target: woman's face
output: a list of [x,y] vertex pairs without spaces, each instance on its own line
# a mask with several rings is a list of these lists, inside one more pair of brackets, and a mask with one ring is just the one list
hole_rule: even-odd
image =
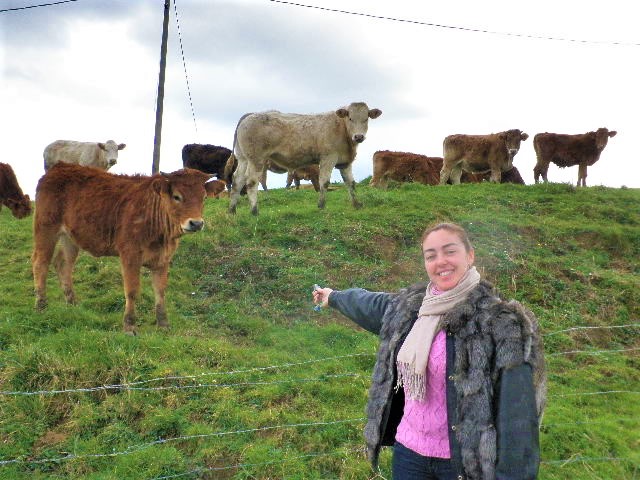
[[444,229],[440,229],[432,232],[425,238],[422,247],[425,268],[431,282],[441,291],[446,291],[452,289],[457,285],[468,269],[473,265],[474,259],[474,253],[473,249],[467,252],[463,243],[457,234]]

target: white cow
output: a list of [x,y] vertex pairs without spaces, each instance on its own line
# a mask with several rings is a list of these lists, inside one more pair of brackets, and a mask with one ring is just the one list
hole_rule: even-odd
[[117,163],[118,151],[125,148],[126,144],[117,144],[112,140],[103,143],[93,142],[82,142],[66,140],[57,140],[46,147],[43,154],[44,158],[44,167],[46,171],[58,162],[62,162],[81,165],[82,166],[91,166],[107,170]]
[[352,163],[356,157],[357,146],[365,140],[368,127],[368,120],[378,118],[383,112],[378,109],[370,109],[364,102],[358,102],[331,112],[310,115],[285,113],[274,111],[246,114],[240,120],[236,128],[232,157],[237,159],[238,165],[233,177],[229,213],[235,213],[242,189],[246,186],[252,214],[257,215],[257,192],[259,179],[268,162],[285,170],[293,170],[311,164],[320,165],[318,208],[324,208],[326,191],[329,185],[331,172],[334,167],[340,170],[343,180],[348,189],[353,206],[357,208],[361,206],[355,195],[355,183],[352,172]]

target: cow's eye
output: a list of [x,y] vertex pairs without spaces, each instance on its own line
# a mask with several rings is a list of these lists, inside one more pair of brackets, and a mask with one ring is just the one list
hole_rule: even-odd
[[173,194],[172,199],[177,202],[182,202],[182,196],[178,194]]

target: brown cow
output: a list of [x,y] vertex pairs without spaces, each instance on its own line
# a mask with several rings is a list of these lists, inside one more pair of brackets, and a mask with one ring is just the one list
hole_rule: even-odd
[[436,185],[439,183],[440,173],[442,166],[442,157],[430,157],[414,153],[389,151],[376,151],[372,157],[373,165],[373,175],[370,184],[372,186],[386,188],[390,179],[399,182],[416,182],[428,185]]
[[296,189],[299,189],[301,180],[305,180],[311,182],[316,192],[320,191],[319,179],[320,171],[318,165],[310,165],[298,168],[292,171],[288,171],[287,174],[286,189],[290,188],[293,182]]
[[584,134],[570,135],[566,134],[544,133],[535,134],[533,141],[537,162],[534,168],[534,179],[537,184],[541,175],[546,183],[548,168],[551,162],[562,168],[571,166],[579,165],[578,179],[577,186],[586,186],[587,167],[594,164],[598,160],[610,137],[614,137],[618,132],[610,131],[606,128],[599,128],[596,132],[592,131]]
[[[511,169],[505,172],[502,172],[501,179],[501,183],[511,183],[515,184],[526,185],[517,168],[514,165]],[[490,172],[480,173],[475,173],[463,172],[461,179],[461,183],[480,183],[484,181],[490,181]]]
[[80,248],[95,256],[119,256],[123,275],[125,298],[124,331],[135,335],[135,303],[140,287],[140,268],[144,265],[151,270],[157,323],[161,327],[168,327],[164,296],[167,284],[169,264],[183,234],[203,229],[202,209],[205,196],[214,195],[224,190],[224,182],[216,180],[205,183],[211,176],[195,169],[184,169],[168,174],[158,174],[150,177],[139,175],[131,176],[111,174],[97,168],[61,163],[51,167],[38,183],[36,191],[36,209],[33,228],[34,244],[32,263],[36,295],[36,309],[41,310],[46,307],[46,276],[58,240],[61,247],[53,261],[68,304],[76,303],[71,276]]
[[[376,151],[373,156],[373,174],[370,186],[386,188],[390,179],[399,182],[416,182],[428,185],[438,185],[440,181],[440,173],[444,160],[440,157],[430,157],[414,153],[386,151]],[[463,172],[460,179],[461,183],[478,183],[489,179],[490,172],[482,173],[475,173]],[[525,184],[516,167],[514,167],[501,175],[501,183],[512,183]]]
[[483,135],[464,135],[460,134],[448,136],[444,139],[443,145],[444,157],[441,173],[440,184],[446,184],[450,178],[454,184],[459,184],[462,171],[478,173],[491,172],[490,181],[500,183],[502,173],[510,170],[513,166],[513,158],[519,151],[520,143],[528,138],[528,134],[517,129],[513,129],[495,134]]
[[236,169],[234,164],[229,172],[225,172],[225,166],[231,154],[231,150],[225,147],[207,144],[185,144],[182,150],[182,159],[184,168],[192,168],[197,169],[203,172],[215,175],[219,179],[224,180],[227,184],[227,188],[231,189],[231,182],[233,171]]
[[32,210],[29,195],[24,194],[19,185],[12,167],[8,164],[4,163],[0,163],[0,210],[3,205],[10,209],[14,217],[20,219],[30,215]]

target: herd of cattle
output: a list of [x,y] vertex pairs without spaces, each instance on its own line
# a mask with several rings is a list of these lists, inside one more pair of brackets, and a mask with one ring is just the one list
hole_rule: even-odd
[[[237,124],[232,149],[213,145],[189,144],[182,149],[183,169],[169,174],[145,175],[114,175],[106,171],[117,162],[118,152],[127,145],[114,142],[94,143],[58,140],[44,149],[44,173],[37,185],[33,226],[34,244],[32,262],[37,310],[46,308],[46,281],[49,265],[53,261],[67,303],[75,303],[72,275],[75,262],[81,249],[95,256],[119,256],[121,265],[125,296],[124,331],[135,335],[135,303],[140,287],[140,270],[143,265],[151,270],[157,325],[166,328],[165,294],[169,264],[183,234],[201,230],[204,224],[202,217],[204,198],[217,196],[227,187],[230,191],[229,213],[234,213],[241,194],[247,194],[253,215],[257,213],[257,192],[259,183],[266,190],[266,172],[288,173],[287,188],[293,183],[299,188],[300,180],[310,180],[319,195],[318,207],[323,208],[332,170],[339,169],[354,207],[359,207],[352,170],[358,147],[366,138],[369,119],[377,119],[383,112],[360,102],[324,114],[306,115],[269,111],[243,115]],[[516,129],[488,135],[450,135],[443,140],[443,157],[429,157],[407,152],[377,151],[373,156],[372,186],[385,188],[390,181],[423,183],[429,185],[482,181],[524,183],[512,160],[529,134]],[[577,135],[537,133],[532,141],[538,159],[534,169],[535,183],[541,177],[546,182],[549,163],[563,167],[579,165],[578,186],[586,186],[587,166],[594,164],[615,132],[601,127],[596,131]],[[24,195],[10,166],[0,162],[0,202],[11,210],[15,217],[24,218],[32,212],[29,195]]]

